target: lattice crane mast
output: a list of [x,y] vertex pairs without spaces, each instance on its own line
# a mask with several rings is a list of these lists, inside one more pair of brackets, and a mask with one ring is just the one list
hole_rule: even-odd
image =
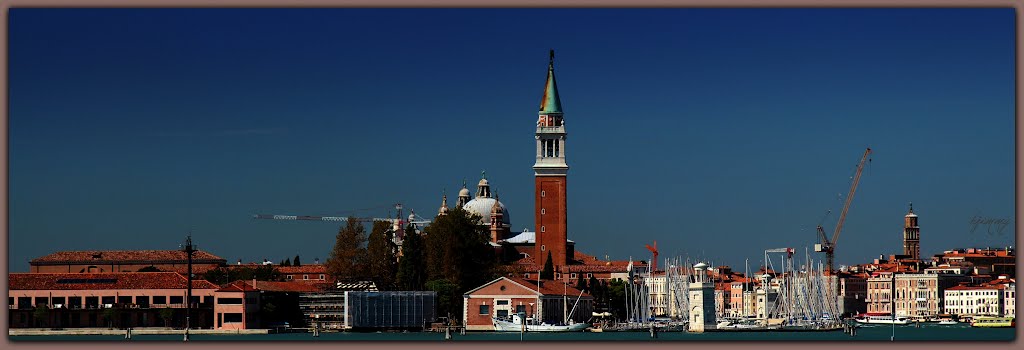
[[845,200],[845,202],[835,229],[831,239],[828,238],[822,225],[817,225],[817,230],[821,244],[815,244],[815,252],[824,252],[826,255],[826,273],[832,274],[834,266],[834,251],[846,217],[855,193],[866,162],[870,162],[869,156],[873,150],[867,148],[858,165],[850,189],[849,193]]

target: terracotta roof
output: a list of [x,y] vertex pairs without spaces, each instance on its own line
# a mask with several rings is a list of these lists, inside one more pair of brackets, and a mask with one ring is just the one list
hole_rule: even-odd
[[326,269],[325,265],[312,265],[290,266],[279,266],[275,266],[279,272],[283,274],[322,274],[326,273]]
[[324,289],[313,284],[300,282],[288,282],[266,281],[256,281],[256,289],[267,291],[282,292],[318,292]]
[[[170,272],[159,272],[139,273],[134,272],[130,273],[9,273],[9,290],[98,290],[121,289],[187,289],[187,278],[181,274]],[[217,289],[216,285],[204,280],[193,280],[192,289]]]
[[[30,265],[43,264],[92,263],[99,262],[109,263],[114,262],[127,263],[125,262],[140,263],[162,262],[166,261],[183,262],[187,261],[187,256],[183,251],[175,250],[129,250],[127,251],[61,251],[31,260]],[[199,262],[204,263],[226,263],[226,260],[204,251],[196,250],[193,255],[193,263]]]
[[252,286],[249,281],[238,280],[227,284],[216,291],[219,292],[240,292],[257,291],[257,289]]
[[967,286],[959,285],[961,286],[956,286],[945,289],[946,290],[985,290],[1000,289],[1004,289],[1004,285],[998,285],[976,286]]
[[[564,295],[575,296],[580,295],[581,291],[575,288],[570,284],[563,283],[559,281],[545,280],[540,280],[540,287],[539,292],[545,295]],[[538,291],[538,280],[534,279],[532,280],[515,277],[502,277],[527,287],[532,290]],[[591,295],[584,293],[585,298]]]

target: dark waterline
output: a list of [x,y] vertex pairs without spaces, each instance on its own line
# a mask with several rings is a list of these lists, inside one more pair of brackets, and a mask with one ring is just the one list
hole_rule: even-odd
[[[585,332],[563,333],[527,333],[522,336],[525,341],[634,341],[643,342],[656,341],[661,342],[684,341],[889,341],[892,334],[892,326],[869,325],[859,328],[856,336],[852,337],[840,331],[828,332],[714,332],[695,334],[681,332],[661,333],[653,340],[647,332],[615,332],[593,333]],[[317,339],[308,333],[294,333],[251,335],[192,335],[190,340],[203,342],[222,341],[297,341],[301,342],[364,341],[399,341],[444,342],[444,335],[440,333],[419,332],[401,333],[368,333],[346,332],[342,333],[323,333]],[[1015,328],[986,329],[974,328],[965,325],[949,326],[927,325],[920,328],[909,326],[897,326],[895,341],[1011,341],[1015,339]],[[10,341],[126,341],[123,336],[71,335],[55,336],[9,336]],[[453,341],[520,341],[520,333],[469,332],[465,335],[453,334]],[[134,335],[131,341],[182,341],[182,335]]]

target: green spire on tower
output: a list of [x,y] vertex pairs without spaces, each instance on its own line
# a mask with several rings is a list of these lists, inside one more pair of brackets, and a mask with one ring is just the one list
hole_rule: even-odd
[[554,51],[550,50],[549,65],[547,78],[543,97],[539,108],[540,114],[558,113],[562,113],[562,109],[559,97],[555,80],[553,64],[554,55]]

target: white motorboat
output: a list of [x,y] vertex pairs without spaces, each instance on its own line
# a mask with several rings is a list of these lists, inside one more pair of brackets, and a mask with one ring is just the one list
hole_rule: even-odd
[[864,324],[886,324],[905,325],[911,322],[905,317],[900,317],[898,316],[894,319],[891,315],[877,316],[871,316],[866,315],[854,319],[856,322]]
[[942,325],[956,325],[960,323],[954,320],[942,320],[937,323],[937,324]]
[[504,332],[564,332],[583,331],[590,326],[585,323],[576,323],[565,325],[555,325],[544,323],[538,323],[532,318],[523,318],[518,314],[513,314],[511,320],[506,319],[492,318],[492,321],[495,331]]

